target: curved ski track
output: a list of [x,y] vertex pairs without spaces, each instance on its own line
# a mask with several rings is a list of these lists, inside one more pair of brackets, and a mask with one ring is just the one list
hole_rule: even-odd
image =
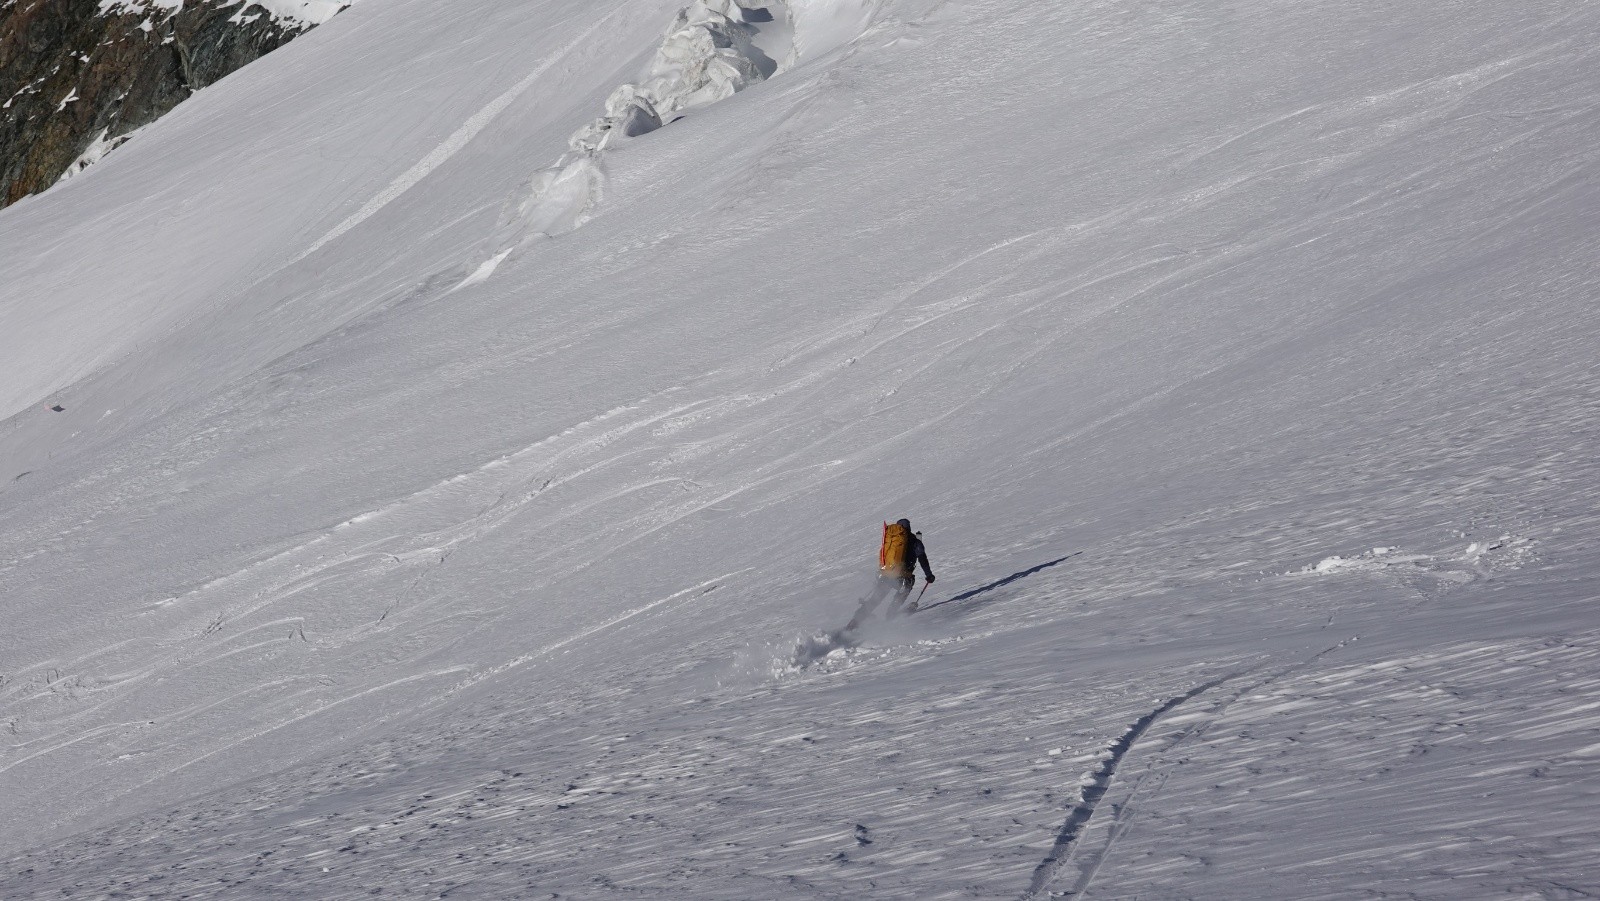
[[[1123,759],[1156,722],[1183,704],[1215,688],[1246,675],[1257,668],[1251,667],[1210,680],[1166,701],[1131,724],[1107,749],[1108,755],[1097,769],[1090,774],[1081,791],[1079,802],[1070,810],[1050,852],[1034,871],[1028,888],[1019,898],[1025,901],[1043,896],[1062,868],[1074,859],[1078,849],[1077,842],[1113,783]],[[1359,639],[1352,637],[1327,648],[1310,657],[1253,682],[1218,703],[1203,721],[1179,732],[1168,744],[1169,748],[1199,734],[1234,702],[1248,693],[1312,666],[1323,657]],[[1067,891],[1049,896],[1076,897],[1087,891],[1105,857],[1125,826],[1121,821],[1133,796],[1148,773],[1134,780],[1123,803],[1114,805],[1116,821],[1104,845],[1089,854],[1073,887]]]

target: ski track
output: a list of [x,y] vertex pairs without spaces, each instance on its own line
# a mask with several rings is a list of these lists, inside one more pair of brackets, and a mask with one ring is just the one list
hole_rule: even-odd
[[1149,728],[1162,717],[1182,704],[1240,675],[1232,674],[1199,685],[1182,694],[1168,700],[1133,723],[1106,750],[1104,759],[1099,768],[1087,775],[1078,802],[1069,813],[1048,856],[1035,869],[1028,888],[1021,897],[1026,900],[1038,897],[1055,878],[1059,870],[1070,858],[1079,834],[1092,818],[1099,803],[1109,788],[1123,759]]
[[[1482,897],[1507,892],[1543,897],[1585,897],[1598,892],[1582,842],[1541,843],[1593,803],[1593,782],[1584,776],[1600,743],[1600,721],[1593,704],[1571,705],[1569,697],[1593,689],[1594,677],[1575,673],[1597,658],[1594,632],[1566,636],[1446,645],[1429,651],[1320,668],[1290,667],[1221,701],[1149,753],[1144,773],[1126,783],[1112,805],[1116,812],[1094,851],[1081,854],[1074,896],[1087,893],[1114,845],[1129,865],[1108,872],[1110,897],[1143,895],[1154,873],[1183,878],[1201,894],[1224,878],[1238,897],[1283,896],[1293,885],[1296,898],[1334,899],[1407,887],[1415,897]],[[1270,793],[1300,817],[1336,823],[1313,854],[1280,848],[1242,860],[1234,856],[1239,836],[1257,828],[1263,811],[1257,793]],[[1517,847],[1513,872],[1501,873],[1481,860],[1485,848],[1499,844]],[[1164,796],[1138,832],[1132,829],[1142,782],[1154,781],[1143,802]],[[1408,863],[1420,855],[1440,862],[1422,873]],[[1537,799],[1532,807],[1506,803],[1505,794]],[[1501,697],[1519,698],[1509,709],[1486,703]],[[1210,819],[1227,825],[1220,832],[1206,828]],[[1326,790],[1330,774],[1345,788]],[[1354,883],[1338,876],[1358,869]]]
[[[1059,874],[1062,868],[1072,863],[1079,863],[1079,876],[1071,888],[1062,896],[1079,897],[1087,892],[1109,853],[1131,821],[1132,804],[1149,775],[1148,771],[1127,782],[1128,787],[1113,808],[1113,817],[1104,842],[1096,848],[1080,855],[1078,842],[1096,809],[1110,790],[1118,768],[1142,735],[1160,717],[1205,692],[1248,674],[1249,669],[1213,680],[1169,701],[1139,721],[1110,749],[1112,753],[1100,770],[1091,775],[1080,805],[1069,816],[1051,856],[1041,863],[1023,899],[1037,897]],[[1198,738],[1239,699],[1288,677],[1308,670],[1325,657],[1360,639],[1353,636],[1323,650],[1305,660],[1283,668],[1242,688],[1213,705],[1193,722],[1165,740],[1161,750],[1166,753],[1187,740]],[[1150,795],[1158,794],[1166,778],[1165,773]]]
[[[1045,783],[1079,755],[1035,762],[1041,750],[1017,737],[1070,724],[1070,712],[1040,720],[1025,709],[994,704],[999,692],[1022,692],[1042,707],[1057,686],[904,686],[894,709],[875,704],[816,707],[818,683],[790,681],[783,696],[740,684],[692,704],[673,699],[654,724],[637,724],[635,687],[609,680],[584,697],[560,704],[511,697],[472,705],[467,719],[441,733],[409,732],[202,800],[203,805],[118,825],[76,843],[80,860],[93,859],[97,882],[110,890],[157,896],[228,897],[242,891],[273,893],[308,889],[325,898],[363,894],[377,875],[420,852],[435,862],[401,895],[434,898],[457,886],[493,897],[525,896],[533,891],[713,898],[860,896],[848,877],[937,867],[942,851],[920,842],[915,823],[929,815],[985,813],[985,843],[1024,831],[1001,816],[1051,796]],[[817,786],[809,768],[829,760],[876,760],[896,774],[893,780],[853,794]],[[991,727],[971,732],[1006,750],[991,759],[974,747],[954,761],[923,742],[976,716]],[[57,845],[12,861],[14,888],[44,892],[66,849]],[[603,872],[574,876],[565,835],[627,844]],[[703,729],[703,705],[752,704],[752,715],[774,702],[781,706],[730,728]],[[875,652],[872,670],[891,674],[936,650],[921,646]],[[795,808],[794,819],[752,829],[751,814],[770,807]],[[407,777],[424,758],[448,765],[422,782]],[[960,881],[976,878],[971,852],[985,846],[968,841]],[[719,873],[712,891],[692,889],[694,873]],[[906,897],[905,887],[892,882],[888,895]],[[981,812],[965,810],[973,797],[983,799]],[[659,864],[666,853],[677,862],[665,872]]]

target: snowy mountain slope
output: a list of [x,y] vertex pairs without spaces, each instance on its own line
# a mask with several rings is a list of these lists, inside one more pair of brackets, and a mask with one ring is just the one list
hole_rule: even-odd
[[[37,818],[8,818],[6,897],[78,891],[216,896],[400,894],[718,897],[1327,896],[1388,889],[1432,897],[1593,892],[1594,716],[1595,393],[1593,288],[1594,12],[1574,2],[1532,12],[1473,2],[1399,11],[1380,4],[793,5],[793,67],[602,154],[582,226],[548,239],[519,215],[527,186],[621,83],[640,80],[675,9],[669,4],[477,6],[441,23],[400,2],[362,4],[199,98],[69,185],[0,213],[7,257],[4,533],[4,796]],[[869,633],[864,646],[791,668],[796,639],[849,618],[882,518],[905,515],[925,530],[939,579],[927,601],[971,595]]]

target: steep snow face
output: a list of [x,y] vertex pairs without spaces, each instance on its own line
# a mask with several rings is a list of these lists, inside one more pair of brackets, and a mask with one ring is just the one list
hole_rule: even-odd
[[[1595,893],[1592,808],[1600,634],[1593,611],[1600,514],[1596,186],[1600,13],[1593,5],[1176,3],[791,3],[765,23],[741,6],[465,0],[446,18],[418,0],[363,4],[204,94],[80,177],[0,214],[3,485],[0,793],[34,816],[0,821],[0,895],[103,894],[682,897],[1319,897]],[[869,585],[880,520],[905,516],[924,532],[938,578],[917,615],[832,639]],[[665,107],[712,84],[715,102]]]
[[[796,55],[817,60],[832,51],[850,43],[868,27],[874,14],[882,4],[873,0],[786,0],[786,7],[794,24],[798,25],[798,32],[793,41],[793,50]],[[913,22],[921,10],[916,10],[911,13]]]

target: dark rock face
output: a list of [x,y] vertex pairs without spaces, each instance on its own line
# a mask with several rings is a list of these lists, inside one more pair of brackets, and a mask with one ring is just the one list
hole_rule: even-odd
[[189,0],[179,10],[114,8],[102,13],[102,0],[0,0],[0,151],[0,207],[49,187],[99,139],[100,147],[159,117],[196,91],[282,45],[309,27],[304,23],[277,20],[245,0]]

